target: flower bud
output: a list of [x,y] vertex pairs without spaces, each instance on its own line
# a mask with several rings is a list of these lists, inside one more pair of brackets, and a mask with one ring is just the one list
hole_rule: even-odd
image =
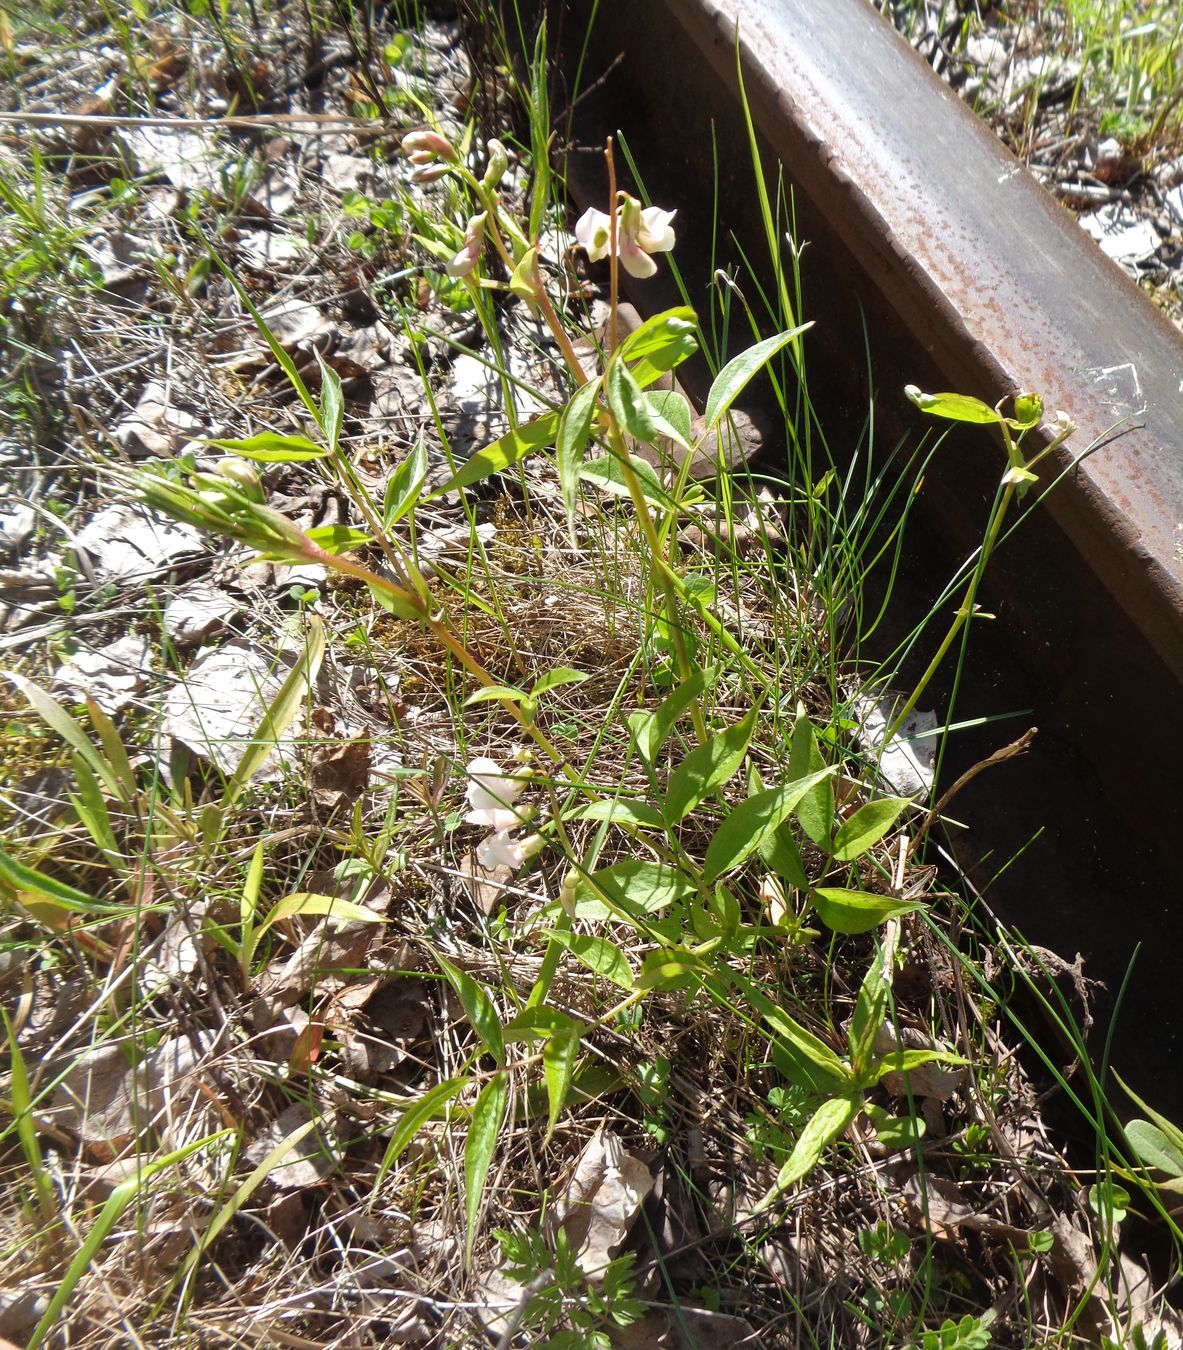
[[458,153],[449,141],[437,132],[429,130],[422,130],[409,133],[402,138],[401,147],[403,154],[415,165],[427,165],[439,159],[449,163],[458,163]]
[[467,224],[464,247],[445,265],[448,275],[458,278],[469,275],[474,269],[479,258],[483,242],[487,213],[481,212],[471,218]]
[[496,139],[490,139],[487,145],[488,163],[481,185],[484,190],[488,192],[497,188],[509,167],[509,159],[508,152],[502,142]]
[[243,458],[229,457],[220,461],[214,468],[217,475],[235,484],[254,502],[261,503],[264,499],[263,487],[261,479],[253,464]]
[[426,184],[434,182],[446,176],[450,171],[448,165],[435,163],[415,169],[411,176],[411,182],[418,184]]

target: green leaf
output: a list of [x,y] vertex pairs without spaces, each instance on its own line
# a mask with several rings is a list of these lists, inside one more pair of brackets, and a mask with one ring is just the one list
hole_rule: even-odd
[[697,320],[694,311],[687,307],[679,307],[652,316],[619,344],[618,358],[631,364],[633,377],[641,387],[646,387],[693,355],[698,349],[696,334]]
[[430,501],[453,490],[470,485],[509,467],[531,454],[551,444],[555,438],[560,418],[558,412],[548,412],[524,426],[512,429],[503,436],[472,456],[445,485],[430,494]]
[[638,859],[626,859],[594,872],[590,878],[581,879],[576,889],[577,914],[582,918],[608,919],[619,917],[590,890],[590,882],[609,899],[617,909],[634,918],[640,918],[665,909],[695,892],[695,885],[682,871],[667,864]]
[[918,1068],[934,1062],[956,1066],[966,1066],[970,1061],[950,1051],[931,1049],[916,1049],[892,1051],[875,1060],[868,1072],[866,1086],[870,1086],[878,1082],[888,1073],[908,1074]]
[[268,913],[264,920],[251,931],[249,937],[244,936],[242,961],[244,968],[249,970],[253,965],[253,959],[263,936],[274,924],[284,919],[299,916],[326,916],[339,923],[358,922],[381,924],[389,921],[371,909],[335,896],[315,893],[293,893],[278,901]]
[[781,1193],[805,1177],[820,1161],[826,1149],[845,1132],[859,1111],[862,1099],[858,1094],[833,1098],[823,1103],[803,1129],[788,1160],[782,1167],[773,1188],[756,1205],[754,1212],[759,1213],[768,1208]]
[[620,948],[605,938],[578,934],[562,929],[552,931],[547,936],[568,950],[591,971],[626,991],[631,991],[635,984],[632,970],[627,959]]
[[504,1064],[505,1058],[504,1044],[501,1023],[491,999],[482,987],[466,972],[461,970],[438,953],[432,952],[433,957],[458,996],[472,1026],[499,1065]]
[[875,1040],[885,1020],[888,999],[889,985],[884,976],[882,951],[876,948],[871,964],[860,988],[849,1028],[848,1039],[852,1070],[856,1080],[861,1080],[868,1070],[875,1055]]
[[544,674],[535,684],[531,691],[531,697],[537,698],[551,689],[565,685],[582,683],[589,678],[587,674],[569,667],[557,667]]
[[504,1118],[508,1096],[508,1074],[502,1069],[484,1086],[474,1106],[465,1147],[465,1207],[466,1225],[465,1258],[470,1263],[488,1173]]
[[834,836],[833,857],[838,861],[852,861],[860,857],[884,837],[895,824],[903,810],[910,804],[911,799],[906,797],[884,797],[866,803],[856,811],[839,827]]
[[[834,798],[832,781],[824,778],[800,802],[797,809],[797,817],[809,838],[829,853],[834,815]],[[814,773],[825,766],[813,727],[807,715],[801,709],[794,724],[790,750],[789,779],[798,779]]]
[[757,849],[759,856],[775,875],[795,889],[804,890],[809,887],[802,858],[788,826],[783,824],[762,840]]
[[310,461],[327,457],[331,451],[302,436],[271,433],[261,433],[247,439],[209,439],[207,444],[257,462],[278,462],[293,463]]
[[388,530],[409,512],[416,503],[425,480],[428,468],[427,450],[424,441],[420,438],[390,476],[384,493],[383,508],[383,523]]
[[893,1116],[881,1107],[864,1100],[861,1108],[870,1121],[880,1144],[889,1151],[898,1151],[918,1146],[925,1133],[925,1122],[918,1118]]
[[562,1035],[581,1030],[579,1024],[572,1018],[559,1010],[544,1005],[526,1006],[502,1028],[506,1044],[522,1041],[544,1040],[555,1035]]
[[404,599],[394,594],[381,583],[367,583],[370,594],[379,606],[397,618],[408,620],[422,620],[426,615],[410,598]]
[[[112,722],[92,697],[88,696],[86,700],[87,711],[91,724],[99,738],[102,749],[114,780],[112,785],[104,774],[97,775],[114,791],[115,796],[130,804],[136,794],[136,777],[126,750]],[[91,768],[96,768],[92,761]]]
[[544,1144],[550,1142],[560,1113],[567,1100],[580,1047],[580,1030],[577,1026],[568,1032],[556,1034],[549,1038],[543,1048],[543,1064],[549,1102],[548,1121]]
[[1151,1107],[1137,1095],[1114,1070],[1114,1076],[1125,1092],[1159,1129],[1173,1148],[1183,1155],[1183,1130]]
[[614,800],[605,799],[582,806],[564,814],[563,820],[609,821],[616,824],[664,830],[664,821],[659,811],[648,802],[619,798]]
[[834,932],[851,935],[864,933],[873,930],[889,919],[913,912],[921,907],[920,901],[904,901],[889,897],[841,888],[817,888],[812,893],[811,898],[815,909],[822,922]]
[[744,1003],[758,1014],[781,1040],[800,1071],[799,1083],[818,1092],[834,1093],[850,1087],[852,1079],[849,1070],[833,1049],[798,1023],[754,981],[736,972],[729,972],[728,978],[742,994]]
[[575,516],[579,493],[580,469],[591,435],[601,383],[598,377],[584,385],[574,394],[562,412],[558,427],[556,445],[556,464],[567,514],[569,533],[573,533]]
[[375,538],[370,531],[356,527],[337,524],[314,527],[306,531],[306,537],[319,547],[332,554],[338,554],[372,543]]
[[675,390],[657,390],[646,393],[644,397],[651,414],[655,420],[673,428],[677,435],[671,438],[688,450],[692,437],[692,410],[684,395]]
[[999,413],[977,398],[951,393],[924,394],[916,385],[906,385],[905,395],[921,410],[934,416],[953,421],[978,424],[999,424],[1004,420]]
[[681,820],[707,797],[727,782],[740,767],[756,725],[758,710],[753,708],[741,722],[723,731],[692,751],[671,775],[663,805],[663,812],[666,822],[671,825]]
[[653,417],[642,390],[623,361],[616,359],[610,363],[605,376],[605,388],[610,408],[618,424],[625,434],[632,439],[647,444],[654,442],[662,435],[669,434],[659,420]]
[[429,1090],[404,1110],[386,1149],[372,1188],[371,1196],[376,1196],[383,1180],[399,1156],[422,1127],[437,1115],[463,1088],[469,1080],[465,1077],[456,1077],[444,1081]]
[[638,710],[628,716],[628,725],[641,755],[651,767],[655,764],[657,756],[674,725],[696,699],[700,698],[716,677],[714,667],[697,670],[680,684],[662,703],[654,713]]
[[1158,1169],[1174,1177],[1183,1177],[1183,1151],[1173,1144],[1166,1133],[1150,1122],[1142,1119],[1133,1119],[1125,1127],[1126,1137],[1133,1152],[1144,1166]]
[[263,765],[297,715],[315,681],[324,655],[325,645],[324,625],[319,616],[313,615],[308,618],[308,634],[303,651],[266,711],[257,729],[225,789],[221,804],[223,812],[234,803],[251,778]]
[[710,842],[705,855],[703,881],[709,884],[747,859],[786,819],[805,795],[822,779],[833,775],[834,769],[824,768],[807,777],[756,793],[730,811]]
[[711,387],[704,415],[704,431],[708,432],[714,429],[748,383],[781,349],[810,327],[813,323],[805,323],[757,343],[728,362],[719,373]]
[[491,701],[505,701],[520,702],[528,699],[529,695],[523,690],[513,687],[499,685],[483,686],[465,700],[464,706],[472,706]]
[[635,987],[645,990],[677,990],[699,983],[706,970],[701,958],[691,951],[665,948],[660,948],[645,954]]
[[344,398],[341,380],[336,371],[326,364],[318,351],[317,360],[320,368],[322,380],[320,408],[320,424],[325,436],[330,454],[335,454],[339,447],[344,415]]
[[[584,462],[579,472],[581,479],[591,483],[602,492],[623,498],[631,498],[630,490],[624,480],[620,461],[613,455]],[[652,466],[638,456],[630,455],[629,464],[640,483],[646,501],[664,510],[677,510],[677,504],[661,485]]]
[[99,752],[77,720],[51,695],[25,676],[14,671],[7,671],[3,674],[23,695],[39,718],[65,741],[88,765],[100,782],[115,796],[121,796],[119,777]]
[[19,893],[31,894],[48,900],[70,911],[86,914],[105,912],[117,913],[126,912],[123,906],[106,906],[98,904],[90,895],[37,870],[20,863],[0,847],[0,880]]

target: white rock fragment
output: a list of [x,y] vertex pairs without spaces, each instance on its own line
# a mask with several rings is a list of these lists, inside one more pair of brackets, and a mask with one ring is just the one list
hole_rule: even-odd
[[32,508],[22,503],[9,503],[0,508],[0,552],[10,553],[16,551],[32,536],[36,523],[36,514]]
[[915,710],[907,719],[888,745],[884,747],[884,737],[900,701],[889,696],[878,699],[862,695],[854,701],[854,712],[860,724],[858,742],[864,752],[877,758],[881,779],[895,792],[904,796],[928,797],[933,785],[936,740],[931,734],[939,725],[933,711]]
[[200,654],[182,679],[169,692],[165,702],[163,731],[228,774],[236,769],[273,702],[287,672],[283,666],[278,667],[258,648],[246,642],[236,641]]
[[167,385],[164,381],[153,380],[146,385],[133,411],[117,425],[114,437],[129,453],[162,457],[175,454],[182,445],[201,434],[201,423],[193,414],[172,406]]
[[1079,218],[1080,225],[1098,244],[1106,255],[1118,261],[1137,262],[1146,259],[1156,252],[1160,244],[1158,232],[1150,221],[1140,218],[1122,203],[1109,203],[1097,210]]
[[80,703],[90,696],[108,715],[117,712],[129,704],[148,684],[151,674],[151,647],[146,638],[131,633],[102,648],[81,647],[53,674],[52,689]]
[[183,647],[196,646],[221,629],[230,618],[241,609],[242,605],[223,589],[209,582],[194,582],[177,591],[167,604],[164,614],[164,630],[176,645]]
[[96,575],[101,582],[120,584],[146,579],[166,569],[185,556],[199,553],[202,542],[200,534],[193,527],[168,520],[141,506],[126,503],[107,507],[98,512],[77,535],[75,542],[89,556]]
[[142,175],[162,173],[175,188],[189,190],[204,188],[215,190],[220,186],[220,174],[224,156],[213,138],[190,130],[175,130],[159,127],[140,127],[127,133],[126,141]]

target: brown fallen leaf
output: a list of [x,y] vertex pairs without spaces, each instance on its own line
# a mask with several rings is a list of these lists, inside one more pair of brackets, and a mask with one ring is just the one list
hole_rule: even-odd
[[1010,1242],[1021,1248],[1028,1245],[1029,1231],[1011,1225],[975,1210],[955,1182],[932,1175],[916,1172],[905,1182],[902,1192],[911,1222],[926,1229],[938,1240],[953,1242],[958,1240],[959,1230],[976,1231]]
[[597,1280],[624,1242],[642,1204],[655,1182],[649,1168],[640,1157],[626,1151],[619,1137],[610,1131],[600,1129],[590,1140],[550,1213],[551,1223],[564,1229],[580,1265],[590,1280]]

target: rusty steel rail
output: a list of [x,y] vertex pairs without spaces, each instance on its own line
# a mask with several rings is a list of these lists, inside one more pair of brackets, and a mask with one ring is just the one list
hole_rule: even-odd
[[[710,267],[761,255],[763,243],[737,70],[742,77],[770,186],[780,164],[792,201],[801,254],[810,394],[833,445],[855,441],[873,395],[879,433],[923,429],[902,391],[906,382],[996,399],[1028,388],[1069,413],[1080,429],[1059,461],[1066,476],[990,565],[988,605],[1000,622],[976,625],[959,713],[985,715],[1026,708],[1041,731],[1026,759],[982,776],[957,799],[957,814],[973,824],[960,855],[977,881],[986,882],[1042,828],[1038,842],[989,894],[1005,916],[1038,942],[1089,958],[1089,971],[1117,989],[1136,941],[1144,946],[1123,1013],[1129,1074],[1167,1108],[1183,1110],[1183,1083],[1172,1067],[1183,1015],[1166,1013],[1161,992],[1176,982],[1183,913],[1161,890],[1177,866],[1169,846],[1183,831],[1183,718],[1178,716],[1183,665],[1183,340],[1138,289],[864,0],[551,0],[551,32],[580,78],[568,179],[575,196],[604,207],[604,172],[597,152],[608,132],[624,134],[653,201],[679,211],[677,260],[693,297],[710,295]],[[986,434],[959,427],[931,462],[909,527],[921,613],[945,567],[977,545],[1002,467],[999,445]],[[951,747],[948,777],[1008,738],[1005,726]],[[649,311],[678,299],[665,269],[632,294]],[[1149,1044],[1138,1023],[1167,1021]],[[1094,441],[1101,447],[1073,469],[1071,459]],[[583,37],[593,7],[597,12],[588,46]]]

